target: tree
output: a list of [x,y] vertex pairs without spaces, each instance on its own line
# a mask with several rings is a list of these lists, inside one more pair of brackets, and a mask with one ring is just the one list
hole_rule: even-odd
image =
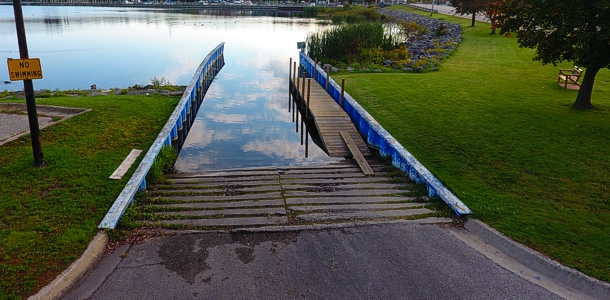
[[499,10],[503,2],[497,1],[494,2],[487,5],[487,9],[485,13],[485,16],[490,19],[491,25],[491,33],[489,34],[496,34],[496,30],[498,27],[498,22]]
[[577,65],[586,69],[582,83],[573,107],[589,109],[594,107],[591,103],[591,96],[595,77],[601,68],[610,68],[610,0],[503,0],[499,7],[498,25],[502,34],[516,33],[519,46],[536,49],[536,53],[533,59],[542,63],[555,65],[563,61],[572,61]]
[[474,27],[475,25],[476,14],[480,12],[486,12],[489,3],[494,2],[491,0],[451,0],[450,5],[454,7],[456,11],[456,14],[465,15],[472,14],[472,22],[471,26]]

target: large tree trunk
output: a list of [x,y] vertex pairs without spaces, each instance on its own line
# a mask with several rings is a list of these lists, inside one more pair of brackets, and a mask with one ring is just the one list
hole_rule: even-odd
[[586,69],[582,83],[577,96],[576,100],[573,105],[574,108],[585,109],[591,109],[595,107],[591,103],[591,98],[594,82],[596,75],[601,68],[597,67],[590,67]]
[[472,19],[471,26],[474,27],[475,27],[476,12],[475,11],[472,15]]

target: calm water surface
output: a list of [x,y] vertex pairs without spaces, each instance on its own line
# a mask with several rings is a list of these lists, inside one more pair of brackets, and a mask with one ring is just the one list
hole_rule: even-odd
[[[69,7],[23,7],[30,57],[40,57],[44,79],[34,81],[34,89],[87,89],[93,83],[99,88],[125,87],[137,84],[149,84],[153,77],[164,78],[173,84],[187,84],[201,61],[217,44],[225,42],[225,65],[210,88],[176,164],[178,171],[189,172],[242,167],[304,165],[333,161],[310,140],[307,159],[288,108],[288,58],[298,58],[296,43],[305,40],[306,33],[323,27],[314,20],[285,16],[253,16],[248,12],[218,12],[210,11],[172,12],[157,10]],[[0,55],[12,58],[19,57],[12,6],[0,5]],[[22,83],[15,82],[11,84],[0,84],[0,90],[22,90]],[[8,72],[0,72],[0,82],[8,79]]]

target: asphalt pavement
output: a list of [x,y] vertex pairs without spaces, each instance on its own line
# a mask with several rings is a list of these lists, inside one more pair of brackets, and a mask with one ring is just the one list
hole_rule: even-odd
[[[462,15],[456,14],[455,8],[451,6],[447,5],[436,5],[432,6],[431,4],[410,4],[410,6],[414,6],[422,8],[428,10],[433,8],[433,9],[438,11],[438,13],[460,17],[471,19],[472,15]],[[484,13],[478,13],[475,20],[490,23],[490,19],[486,17]]]
[[66,295],[63,299],[563,299],[522,277],[501,267],[456,237],[453,231],[464,229],[444,228],[436,224],[429,225],[407,224],[386,224],[361,227],[305,231],[242,233],[215,232],[211,233],[184,233],[151,239],[142,244],[123,247],[103,259],[92,272]]

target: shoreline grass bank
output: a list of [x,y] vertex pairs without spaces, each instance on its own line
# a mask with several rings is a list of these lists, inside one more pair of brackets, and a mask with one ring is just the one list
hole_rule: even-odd
[[[442,62],[438,72],[420,73],[349,73],[333,74],[335,81],[346,77],[346,90],[396,138],[467,205],[475,212],[472,217],[482,220],[512,238],[568,266],[605,281],[610,281],[610,250],[607,246],[610,236],[610,158],[607,152],[610,146],[610,70],[601,70],[596,79],[592,101],[600,109],[589,111],[575,110],[571,108],[578,92],[563,89],[557,83],[558,68],[572,68],[570,63],[554,66],[532,61],[534,50],[519,48],[516,39],[489,34],[489,24],[478,22],[476,27],[470,27],[469,20],[435,13],[434,17],[462,25],[464,39],[455,53]],[[400,9],[424,15],[430,14],[402,7]]]
[[[97,226],[123,188],[133,172],[134,167],[120,180],[107,179],[132,149],[147,150],[173,110],[180,96],[150,95],[120,95],[69,97],[51,97],[37,100],[37,104],[89,108],[88,112],[42,130],[41,135],[43,149],[48,166],[38,169],[34,168],[29,134],[0,147],[0,208],[3,212],[0,222],[0,286],[0,299],[20,299],[34,293],[52,280],[83,252],[91,238],[97,233]],[[4,99],[0,102],[25,102],[18,99]],[[140,155],[137,165],[144,155]]]

